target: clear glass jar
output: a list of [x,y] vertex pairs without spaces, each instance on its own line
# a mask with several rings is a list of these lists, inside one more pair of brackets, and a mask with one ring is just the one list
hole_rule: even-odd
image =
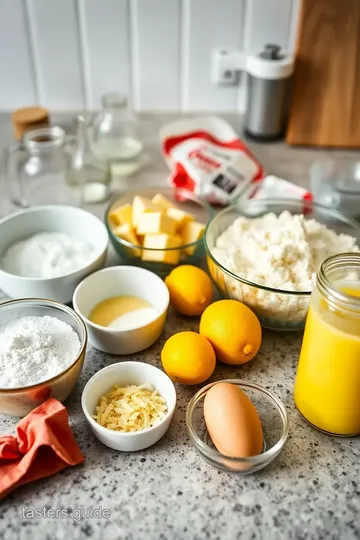
[[328,258],[323,263],[317,276],[317,282],[312,294],[299,360],[294,390],[294,398],[296,406],[304,418],[315,427],[328,433],[340,436],[351,436],[360,434],[360,403],[359,399],[360,383],[360,253],[345,253]]
[[14,204],[23,208],[44,204],[66,204],[75,205],[79,204],[78,191],[69,188],[65,179],[66,162],[72,150],[74,137],[68,136],[59,125],[32,130],[25,133],[21,142],[4,149],[1,161],[2,175],[5,179],[11,199]]
[[128,105],[127,97],[123,94],[114,92],[105,94],[102,99],[102,105],[103,109],[95,116],[92,128],[92,151],[98,158],[110,162],[113,174],[121,176],[131,174],[139,169],[143,145],[139,138],[137,117]]
[[76,117],[76,143],[73,151],[68,161],[66,174],[68,185],[73,188],[79,188],[80,190],[82,203],[89,204],[102,202],[108,199],[110,192],[110,183],[111,179],[108,163],[97,158],[92,152],[90,142],[90,132],[93,118],[89,115],[80,115]]

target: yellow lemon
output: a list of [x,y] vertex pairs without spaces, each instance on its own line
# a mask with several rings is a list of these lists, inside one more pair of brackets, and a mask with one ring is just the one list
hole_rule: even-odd
[[173,335],[165,343],[161,353],[161,359],[164,370],[173,381],[183,384],[189,385],[193,385],[201,383],[208,379],[212,374],[215,368],[216,362],[216,357],[213,348],[207,339],[195,332],[185,331]]
[[245,363],[251,360],[257,353],[261,344],[262,334],[260,322],[254,313],[247,306],[236,300],[220,300],[207,307],[201,318],[199,331],[201,335],[207,338],[212,345],[216,353],[217,358],[225,363],[236,365]]
[[166,277],[165,282],[169,290],[171,303],[175,310],[184,315],[191,316],[201,315],[205,308],[212,302],[213,296],[213,288],[211,280],[204,271],[197,267],[189,265],[182,265],[177,267]]

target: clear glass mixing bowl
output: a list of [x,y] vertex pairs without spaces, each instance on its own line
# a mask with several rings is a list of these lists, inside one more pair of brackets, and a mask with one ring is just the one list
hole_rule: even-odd
[[[228,379],[230,380],[216,381],[206,386],[197,392],[189,402],[186,413],[186,423],[189,436],[200,456],[210,465],[226,472],[244,475],[256,472],[270,464],[280,453],[286,441],[288,434],[288,418],[284,404],[273,394],[261,386],[238,379]],[[234,384],[244,391],[256,408],[260,418],[263,430],[264,442],[263,452],[256,456],[241,458],[236,458],[225,456],[217,451],[208,433],[205,422],[203,408],[204,399],[210,388],[220,382],[224,382]]]
[[51,379],[27,387],[5,388],[0,388],[0,414],[23,417],[51,396],[62,402],[68,397],[74,388],[81,372],[85,357],[87,342],[87,332],[86,327],[80,316],[72,309],[58,302],[44,299],[20,299],[6,302],[0,304],[0,329],[19,317],[36,316],[51,316],[63,321],[71,326],[78,335],[80,342],[80,349],[73,362],[69,367]]
[[324,207],[311,201],[278,199],[251,199],[249,200],[240,200],[217,214],[208,224],[204,237],[208,268],[211,275],[220,292],[224,297],[241,301],[250,307],[255,313],[264,327],[274,330],[291,331],[303,330],[310,300],[311,290],[305,291],[292,291],[277,289],[252,282],[241,276],[234,273],[219,262],[212,253],[218,237],[240,216],[252,219],[271,212],[279,215],[287,209],[291,214],[304,214],[305,219],[314,219],[332,229],[338,234],[343,233],[357,238],[360,247],[360,225],[354,221],[335,210]]
[[[204,248],[203,237],[193,243],[173,248],[160,249],[150,248],[145,248],[140,245],[133,244],[115,235],[109,217],[109,215],[113,210],[126,204],[131,204],[135,195],[147,198],[152,199],[155,194],[160,193],[177,207],[186,212],[194,215],[196,220],[206,225],[213,215],[213,210],[207,202],[193,194],[185,190],[177,190],[176,194],[170,187],[153,187],[128,192],[110,204],[105,215],[105,224],[107,228],[110,240],[114,249],[124,263],[145,268],[163,277],[169,274],[173,268],[181,264],[201,265],[204,261]],[[142,260],[142,252],[147,251],[158,253],[178,251],[180,250],[181,254],[179,261],[175,264],[156,261]],[[191,250],[191,254],[185,252],[186,247]]]

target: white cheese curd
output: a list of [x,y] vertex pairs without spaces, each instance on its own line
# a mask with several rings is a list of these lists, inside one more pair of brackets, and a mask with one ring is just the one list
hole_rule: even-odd
[[[339,234],[313,219],[306,220],[303,215],[293,215],[285,210],[278,216],[271,212],[259,218],[251,219],[239,217],[217,238],[215,247],[211,251],[215,259],[223,266],[238,276],[260,285],[289,291],[310,292],[314,286],[317,272],[323,260],[330,256],[343,252],[360,252],[355,239],[349,235]],[[229,276],[223,275],[221,279],[231,297],[246,303],[262,316],[298,322],[302,320],[306,314],[309,302],[309,296],[296,296],[273,293],[237,282]]]

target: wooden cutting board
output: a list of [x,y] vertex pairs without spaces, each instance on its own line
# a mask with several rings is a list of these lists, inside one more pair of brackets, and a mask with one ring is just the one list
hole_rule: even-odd
[[288,143],[296,145],[339,147],[360,147],[360,0],[302,0],[297,47],[297,56],[291,109],[286,139]]

